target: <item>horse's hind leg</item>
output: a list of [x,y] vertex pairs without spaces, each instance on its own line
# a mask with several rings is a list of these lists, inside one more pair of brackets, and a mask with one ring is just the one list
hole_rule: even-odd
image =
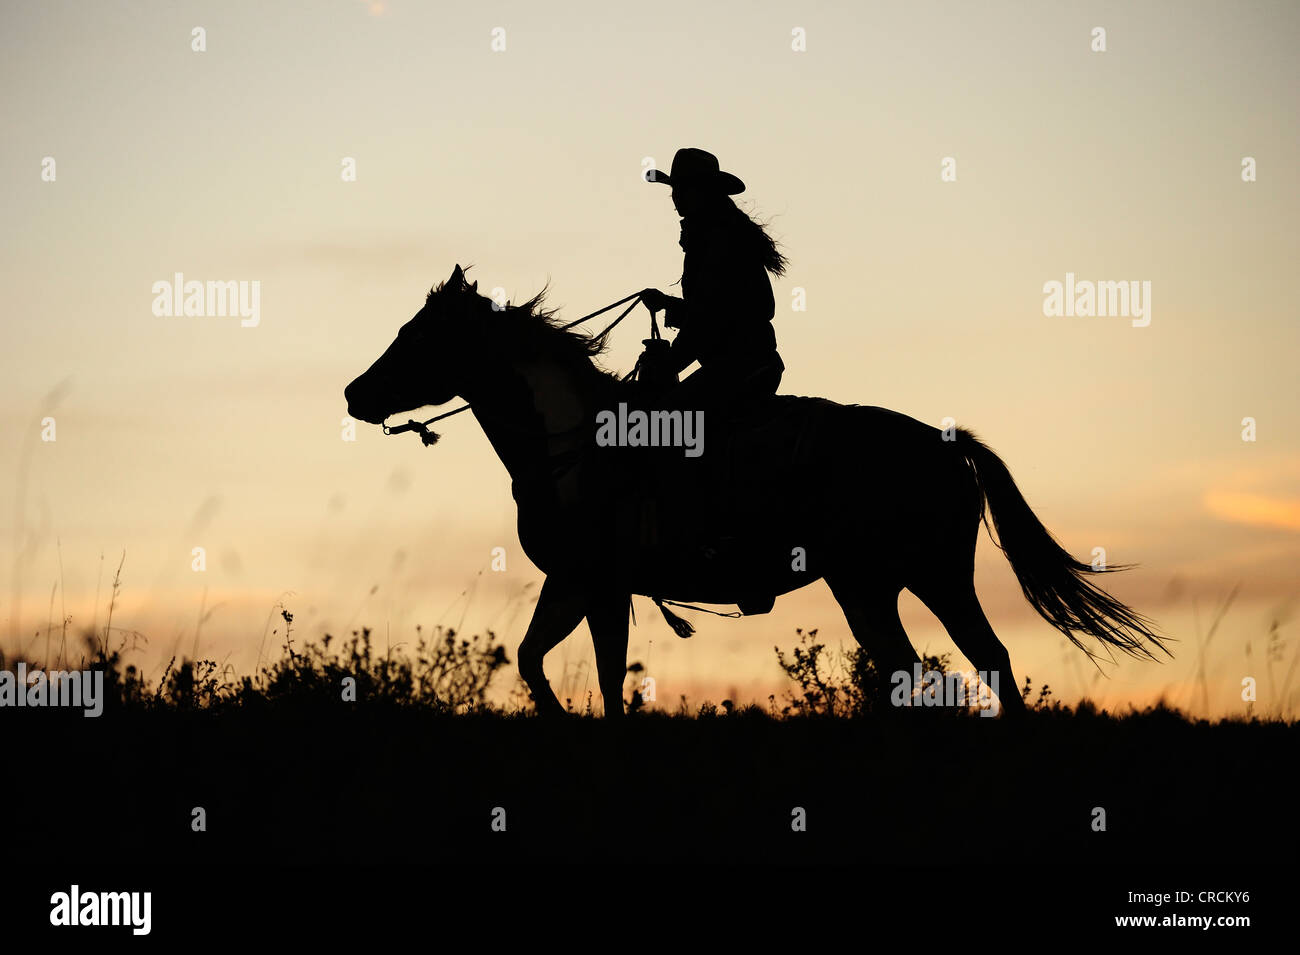
[[827,583],[844,613],[855,638],[871,659],[879,678],[876,706],[877,712],[884,712],[889,705],[892,674],[901,671],[907,673],[910,680],[914,664],[920,660],[905,631],[898,612],[898,596],[902,589],[901,585],[884,584],[870,579],[870,570],[858,575],[840,574],[826,577]]
[[543,657],[575,630],[586,612],[583,590],[554,577],[548,577],[544,582],[531,620],[518,652],[519,672],[532,694],[538,713],[550,715],[563,714],[564,710],[546,678],[543,669]]
[[981,674],[981,679],[993,689],[1006,716],[1019,716],[1025,709],[1011,665],[1008,651],[998,638],[986,617],[975,593],[972,566],[969,570],[929,575],[922,582],[908,588],[936,615],[960,650]]

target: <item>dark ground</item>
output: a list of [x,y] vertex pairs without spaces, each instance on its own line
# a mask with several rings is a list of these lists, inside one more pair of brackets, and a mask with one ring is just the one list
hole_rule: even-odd
[[[1032,712],[1023,724],[915,710],[885,719],[770,718],[756,713],[699,718],[640,715],[619,726],[576,716],[555,724],[532,717],[449,716],[408,708],[337,704],[310,710],[109,711],[96,720],[62,712],[10,710],[3,715],[13,772],[4,787],[8,850],[123,863],[259,857],[269,862],[437,862],[451,857],[485,863],[526,861],[543,852],[552,862],[639,859],[646,863],[803,862],[984,865],[1046,859],[1061,864],[1240,861],[1243,850],[1294,859],[1300,837],[1293,815],[1300,724],[1189,723],[1169,710],[1119,717]],[[207,831],[191,832],[191,811],[199,805],[207,812]],[[807,832],[791,831],[793,808],[806,809]],[[1106,832],[1093,831],[1093,807],[1105,809]],[[506,831],[492,831],[493,808],[505,809]]]
[[[639,949],[638,938],[697,939],[774,951],[777,936],[859,943],[904,940],[920,951],[990,943],[1057,947],[1066,938],[1134,932],[1177,941],[1213,937],[1216,947],[1257,939],[1290,924],[1300,845],[1293,798],[1300,723],[1193,723],[1162,709],[1120,718],[1052,709],[1031,711],[1022,724],[915,708],[882,717],[776,719],[755,711],[700,718],[639,713],[618,727],[593,718],[439,714],[426,708],[385,704],[304,703],[296,701],[211,709],[109,707],[97,720],[66,711],[4,710],[9,772],[0,790],[6,828],[0,890],[0,931],[8,938],[161,943],[315,936],[337,951],[345,937],[383,946],[408,935],[497,951],[509,939],[593,942],[595,925]],[[101,891],[150,891],[154,916],[147,940],[124,928],[50,927],[51,896],[74,885]],[[1247,915],[1252,927],[1120,927],[1115,918],[1130,915]],[[1130,892],[1247,890],[1248,902],[1143,905]],[[206,832],[191,831],[192,809],[206,809]],[[794,807],[806,809],[807,831],[791,831]],[[1094,806],[1106,811],[1106,832],[1092,830]],[[505,809],[506,831],[492,831],[494,807]]]

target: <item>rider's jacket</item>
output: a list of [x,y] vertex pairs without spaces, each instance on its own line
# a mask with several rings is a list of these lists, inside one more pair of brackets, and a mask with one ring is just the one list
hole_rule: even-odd
[[682,219],[680,244],[684,252],[681,299],[669,299],[666,322],[680,330],[672,345],[675,366],[679,371],[695,359],[703,366],[750,365],[774,355],[777,345],[771,321],[775,311],[773,291],[763,261],[763,251],[742,211],[721,221]]

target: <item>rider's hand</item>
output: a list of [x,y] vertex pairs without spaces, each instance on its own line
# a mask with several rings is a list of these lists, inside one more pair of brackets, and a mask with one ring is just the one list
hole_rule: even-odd
[[647,288],[640,291],[640,301],[653,313],[665,310],[667,306],[668,296],[664,293],[657,289]]

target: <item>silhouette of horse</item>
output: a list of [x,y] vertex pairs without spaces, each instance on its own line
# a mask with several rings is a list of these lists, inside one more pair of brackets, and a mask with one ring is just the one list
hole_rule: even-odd
[[[984,615],[973,587],[974,559],[980,522],[989,523],[1029,602],[1050,623],[1092,658],[1080,635],[1135,656],[1154,657],[1147,643],[1168,653],[1146,619],[1088,581],[1102,571],[1071,557],[1036,518],[1000,458],[964,428],[947,433],[890,410],[782,395],[725,423],[709,418],[705,452],[693,460],[678,447],[601,447],[595,440],[597,413],[638,401],[635,382],[624,383],[592,362],[604,345],[600,338],[562,328],[538,295],[521,305],[498,307],[468,283],[458,265],[379,358],[344,390],[350,416],[373,424],[414,408],[465,399],[512,478],[520,541],[528,557],[547,575],[518,654],[519,669],[541,713],[564,713],[543,672],[543,658],[586,618],[592,635],[606,716],[623,716],[630,596],[770,608],[772,599],[824,577],[855,635],[882,675],[909,670],[919,660],[897,613],[898,594],[908,588],[936,615],[967,659],[999,687],[1004,716],[1024,710],[1007,652]],[[738,532],[730,547],[702,538],[700,528],[722,513]]]

